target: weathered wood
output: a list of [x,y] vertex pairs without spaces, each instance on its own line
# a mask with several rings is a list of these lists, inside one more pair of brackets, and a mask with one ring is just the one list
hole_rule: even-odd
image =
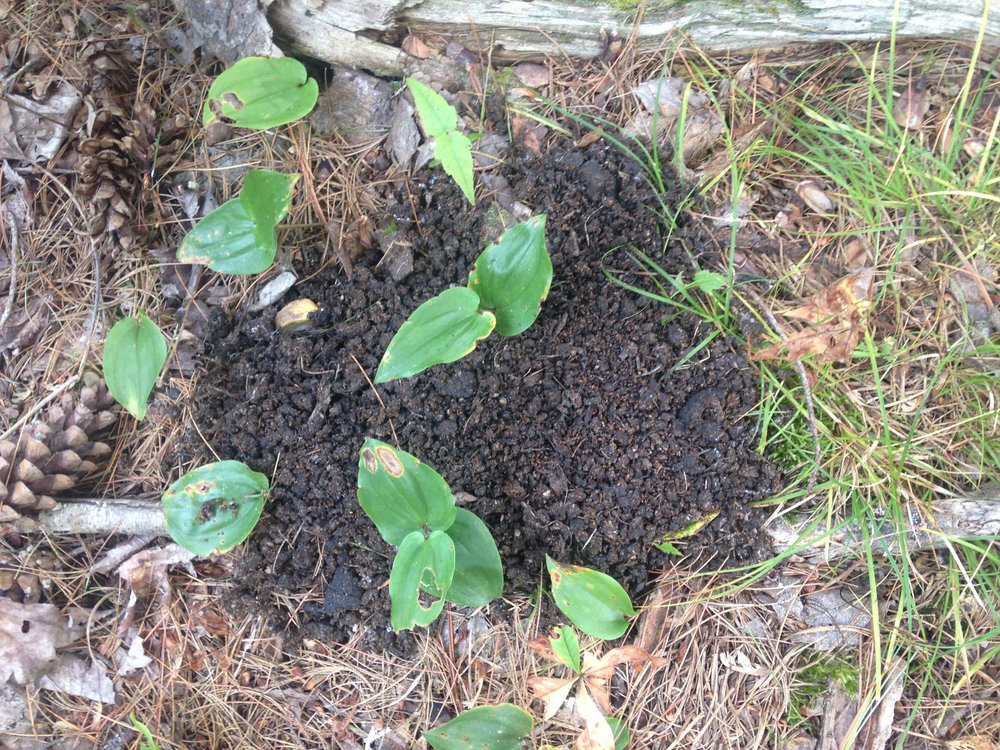
[[[948,539],[1000,536],[1000,486],[990,483],[978,492],[967,497],[941,498],[925,508],[911,503],[905,507],[905,528],[903,532],[908,550],[946,546]],[[798,556],[812,563],[827,562],[854,554],[865,546],[865,536],[871,538],[871,546],[876,553],[895,554],[899,552],[900,538],[896,533],[887,534],[886,529],[894,528],[892,522],[886,519],[883,530],[871,529],[865,535],[857,524],[853,524],[832,534],[827,534],[822,528],[813,532],[812,538],[802,539],[805,528],[781,522],[773,523],[766,529],[777,551],[795,549]]]
[[161,502],[157,500],[127,499],[115,500],[90,499],[61,500],[55,509],[43,511],[39,514],[38,527],[48,533],[79,534],[125,534],[145,536],[167,536],[166,524]]
[[474,50],[489,51],[493,63],[558,56],[593,58],[605,52],[605,35],[634,36],[640,50],[667,48],[673,40],[687,38],[700,48],[713,53],[771,49],[806,43],[875,41],[890,38],[895,27],[896,39],[929,38],[974,41],[982,28],[987,45],[1000,46],[1000,12],[988,12],[989,0],[652,0],[641,13],[620,0],[505,0],[476,3],[458,0],[276,0],[267,13],[277,37],[300,53],[334,64],[367,69],[382,75],[401,76],[409,58],[395,45],[408,33],[444,38]]

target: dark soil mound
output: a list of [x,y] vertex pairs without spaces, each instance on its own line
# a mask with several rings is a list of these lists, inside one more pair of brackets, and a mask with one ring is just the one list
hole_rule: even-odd
[[760,516],[747,505],[774,491],[778,473],[753,452],[752,423],[739,419],[758,399],[754,374],[726,342],[715,343],[675,371],[674,367],[705,334],[692,319],[668,318],[669,310],[609,283],[602,270],[603,256],[612,248],[635,245],[675,269],[691,266],[677,247],[663,257],[652,196],[639,167],[615,150],[597,143],[585,150],[554,150],[541,160],[511,160],[505,172],[518,197],[548,216],[548,242],[555,269],[553,288],[534,327],[517,338],[489,337],[466,359],[381,388],[384,411],[359,368],[372,374],[393,333],[418,304],[452,284],[462,284],[485,241],[480,217],[446,179],[415,187],[419,206],[399,205],[395,212],[415,245],[415,271],[397,284],[373,262],[358,264],[350,281],[333,272],[295,289],[328,310],[329,328],[317,336],[291,337],[273,332],[273,310],[241,316],[210,353],[210,369],[199,388],[198,426],[221,457],[240,459],[273,476],[273,503],[249,542],[240,584],[251,602],[273,602],[276,594],[312,594],[291,620],[316,635],[344,639],[364,621],[371,621],[371,645],[385,644],[389,608],[385,588],[392,552],[359,508],[355,494],[358,449],[367,435],[392,442],[391,420],[401,447],[435,467],[493,531],[504,562],[508,590],[531,592],[542,578],[544,555],[609,572],[635,593],[665,558],[650,545],[662,531],[681,528],[715,509],[722,512],[697,538],[697,548],[742,561],[758,554]]

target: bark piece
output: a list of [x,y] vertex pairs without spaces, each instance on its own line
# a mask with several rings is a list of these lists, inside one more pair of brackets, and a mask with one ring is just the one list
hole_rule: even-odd
[[280,53],[272,42],[272,31],[264,13],[269,2],[257,0],[176,0],[175,4],[184,16],[188,26],[191,47],[200,47],[229,65],[244,57],[253,56],[275,56]]

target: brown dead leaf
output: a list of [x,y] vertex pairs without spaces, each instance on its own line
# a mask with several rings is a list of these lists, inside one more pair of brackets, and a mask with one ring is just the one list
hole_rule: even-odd
[[69,655],[60,655],[52,668],[42,675],[38,683],[40,688],[107,704],[115,704],[116,697],[113,683],[97,661],[86,662],[82,659]]
[[569,678],[535,677],[528,679],[528,686],[532,693],[533,698],[542,701],[544,705],[543,719],[547,721],[552,718],[566,701],[573,686],[579,679],[575,676]]
[[894,119],[899,126],[908,129],[915,129],[920,127],[930,106],[927,87],[928,83],[926,77],[921,77],[915,80],[911,78],[906,88],[896,100],[893,111]]
[[6,104],[0,112],[0,120],[9,121],[9,129],[0,144],[0,158],[41,162],[51,160],[59,150],[68,134],[68,129],[82,101],[81,93],[68,82],[63,81],[42,101],[10,93],[6,98]]
[[870,306],[873,287],[874,271],[870,268],[865,268],[848,275],[839,280],[831,287],[815,294],[806,300],[805,304],[782,313],[788,317],[815,324],[827,323],[833,320],[847,320],[853,316],[866,313]]
[[57,607],[49,604],[20,604],[5,597],[0,599],[0,684],[6,683],[10,677],[18,684],[25,684],[37,675],[51,668],[57,656],[56,649],[69,645],[78,637],[78,628],[71,625],[68,619],[63,616]]
[[404,52],[419,59],[426,59],[432,56],[434,52],[419,36],[412,34],[408,34],[403,40],[401,46]]
[[527,641],[527,645],[535,654],[548,661],[556,663],[562,662],[557,658],[551,644],[551,639],[547,636],[541,636]]
[[815,212],[821,214],[829,213],[833,210],[834,206],[833,202],[822,188],[813,180],[805,180],[798,183],[795,188],[796,194]]
[[162,592],[168,588],[167,571],[171,565],[189,563],[195,555],[174,543],[165,546],[146,550],[138,553],[122,564],[118,570],[119,576],[128,582],[135,594],[141,597],[150,595],[155,591]]
[[522,144],[537,156],[541,156],[541,141],[538,130],[545,128],[537,123],[515,115],[512,119],[512,133],[515,140],[520,136]]
[[584,730],[578,737],[575,744],[576,750],[614,750],[615,746],[613,732],[601,710],[582,683],[578,689],[575,703],[577,712],[584,721]]
[[618,664],[629,663],[635,668],[648,664],[656,668],[663,666],[670,660],[652,656],[644,649],[636,645],[624,645],[610,650],[598,659],[592,652],[584,652],[582,660],[584,682],[595,700],[607,714],[612,710],[607,684],[613,676]]
[[525,62],[514,66],[514,71],[518,78],[527,86],[534,88],[539,88],[550,83],[551,79],[551,72],[547,66],[536,63]]

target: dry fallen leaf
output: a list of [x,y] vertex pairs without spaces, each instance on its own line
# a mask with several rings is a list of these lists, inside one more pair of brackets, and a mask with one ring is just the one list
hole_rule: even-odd
[[815,213],[824,214],[831,212],[834,207],[834,203],[815,181],[811,180],[805,180],[798,183],[794,189],[797,194]]
[[905,90],[897,97],[893,112],[895,122],[901,127],[908,129],[916,129],[922,125],[924,117],[928,111],[930,106],[927,87],[928,83],[926,77],[921,77],[915,80],[911,78]]
[[66,655],[58,656],[55,666],[41,677],[38,684],[40,688],[109,704],[115,703],[115,692],[113,684],[99,663],[92,661],[88,664],[78,657]]
[[527,86],[534,88],[539,88],[548,84],[551,80],[551,73],[548,67],[542,64],[525,62],[514,66],[514,71],[518,78]]
[[78,636],[79,628],[62,615],[57,607],[49,604],[20,604],[5,597],[0,599],[0,684],[6,683],[11,677],[18,684],[23,685],[37,675],[50,668],[57,655],[56,649],[71,644]]
[[147,596],[156,591],[163,592],[168,590],[167,570],[171,565],[189,563],[195,555],[174,543],[161,547],[149,549],[138,553],[122,564],[118,570],[119,576],[130,584],[133,592],[138,596]]
[[408,34],[403,40],[401,46],[404,52],[419,59],[426,59],[432,56],[434,52],[420,37],[413,34]]
[[575,744],[576,750],[614,750],[615,746],[613,732],[600,708],[582,684],[578,688],[575,705],[577,712],[584,721],[584,730],[578,737]]
[[544,705],[543,717],[546,721],[552,718],[566,701],[572,688],[579,678],[575,676],[568,678],[540,677],[529,678],[528,685],[532,693],[533,698],[541,701]]

